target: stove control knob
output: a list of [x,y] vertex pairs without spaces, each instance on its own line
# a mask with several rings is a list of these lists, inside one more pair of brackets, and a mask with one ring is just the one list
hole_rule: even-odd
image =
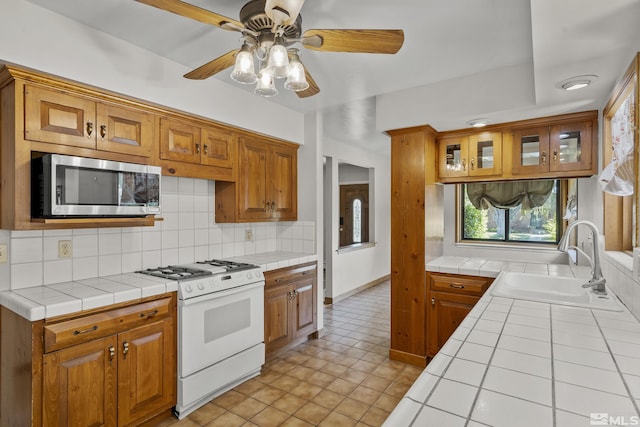
[[185,291],[188,293],[192,292],[192,288],[191,285],[186,285],[185,287]]
[[198,285],[198,289],[200,290],[204,290],[204,285],[203,283],[199,283]]
[[247,272],[247,277],[248,279],[252,279],[252,272],[248,271],[250,272]]

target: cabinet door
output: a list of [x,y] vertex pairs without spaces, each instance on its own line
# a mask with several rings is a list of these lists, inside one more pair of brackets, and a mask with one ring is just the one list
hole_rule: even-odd
[[469,176],[489,176],[502,174],[502,134],[499,132],[485,132],[469,136]]
[[430,300],[427,308],[428,324],[427,335],[428,355],[432,357],[437,353],[451,335],[472,309],[479,298],[471,296],[429,291]]
[[592,149],[592,126],[591,122],[582,122],[578,123],[574,123],[552,126],[550,130],[550,150],[551,152],[550,165],[550,171],[563,171],[588,170],[592,168],[592,161],[591,157]]
[[438,143],[439,155],[439,177],[456,177],[467,176],[469,175],[467,160],[469,156],[468,149],[469,142],[468,137],[450,137],[450,138],[441,138]]
[[170,119],[162,118],[160,126],[160,158],[162,159],[199,164],[201,161],[201,151],[200,128],[190,124]]
[[268,201],[270,204],[271,217],[281,220],[297,220],[297,147],[288,147],[272,146],[270,152],[270,158],[268,176],[270,179],[270,191]]
[[252,141],[241,137],[239,141],[239,168],[237,185],[239,186],[238,191],[238,216],[242,219],[270,219],[270,208],[267,203],[270,200],[267,187],[269,182],[267,162],[269,150],[268,144],[258,141]]
[[118,335],[118,419],[119,425],[128,425],[134,421],[157,413],[164,407],[168,408],[175,404],[176,398],[176,358],[175,351],[176,345],[173,332],[173,320],[169,318],[164,320],[132,329]]
[[97,104],[97,148],[101,150],[138,156],[150,157],[152,153],[153,137],[153,118],[152,114],[139,110],[107,104]]
[[34,86],[26,86],[25,87],[25,139],[35,141],[66,145],[85,148],[95,148],[97,127],[95,122],[96,118],[96,103],[90,100]]
[[201,139],[203,146],[202,159],[202,163],[208,165],[228,168],[232,168],[235,162],[236,144],[233,134],[213,128],[201,128]]
[[280,348],[287,344],[292,338],[290,314],[290,305],[293,298],[293,287],[289,285],[284,285],[265,290],[265,345],[267,354]]
[[64,427],[109,426],[117,426],[116,384],[117,359],[115,355],[117,342],[115,335],[106,338],[95,340],[43,355],[43,425]]
[[549,127],[543,127],[518,130],[513,133],[513,145],[512,172],[514,175],[521,174],[532,174],[545,172],[549,172]]
[[293,338],[306,336],[315,331],[316,319],[317,295],[315,283],[316,283],[315,277],[308,277],[310,278],[298,281],[295,285],[295,296],[292,308],[294,310],[292,319],[293,323]]

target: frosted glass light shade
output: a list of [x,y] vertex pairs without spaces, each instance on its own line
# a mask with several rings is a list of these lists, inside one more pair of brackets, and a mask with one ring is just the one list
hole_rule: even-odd
[[275,78],[283,78],[287,77],[289,69],[289,61],[287,49],[284,45],[280,43],[276,40],[276,43],[271,47],[269,55],[268,66],[270,71]]
[[257,84],[254,93],[255,93],[264,97],[271,97],[277,95],[278,93],[277,89],[275,88],[273,76],[267,70],[263,69],[258,77]]
[[294,52],[289,62],[289,72],[284,87],[287,89],[295,91],[302,91],[307,89],[309,85],[306,79],[305,71],[304,67],[299,58],[298,54]]
[[244,84],[251,84],[256,82],[257,78],[254,69],[254,61],[252,53],[245,44],[242,47],[236,56],[234,68],[230,76],[236,82]]

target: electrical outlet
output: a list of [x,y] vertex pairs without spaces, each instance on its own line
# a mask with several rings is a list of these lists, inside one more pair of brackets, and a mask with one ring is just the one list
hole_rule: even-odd
[[71,258],[72,256],[72,244],[71,240],[59,240],[58,243],[58,258]]
[[253,239],[253,234],[251,229],[247,229],[245,232],[245,240],[248,241],[252,241]]
[[7,255],[8,249],[8,245],[6,244],[0,244],[0,263],[6,263],[8,259],[8,253]]

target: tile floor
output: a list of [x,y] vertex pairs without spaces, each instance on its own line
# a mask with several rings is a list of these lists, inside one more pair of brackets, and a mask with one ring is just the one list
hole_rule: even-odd
[[243,426],[334,426],[380,426],[421,372],[420,368],[388,359],[390,321],[389,305],[390,283],[385,282],[324,308],[324,337],[300,345],[270,361],[264,366],[261,375],[238,386],[208,403],[181,421],[173,420],[163,423],[162,427],[222,426],[226,427]]

